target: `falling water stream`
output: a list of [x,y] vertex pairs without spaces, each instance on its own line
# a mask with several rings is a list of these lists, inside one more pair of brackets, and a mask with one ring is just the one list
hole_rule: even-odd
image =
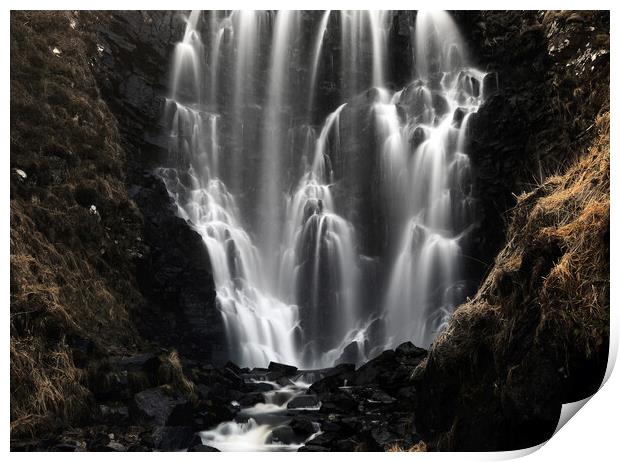
[[[462,248],[475,219],[466,139],[469,121],[482,102],[483,73],[469,66],[465,44],[449,14],[442,12],[418,12],[411,42],[415,64],[409,85],[395,92],[385,87],[389,79],[389,36],[393,13],[380,11],[318,11],[309,32],[302,25],[302,12],[230,12],[190,13],[183,38],[174,49],[171,90],[163,116],[169,129],[170,164],[157,170],[183,218],[201,235],[208,250],[230,357],[242,366],[266,366],[270,360],[310,368],[329,367],[342,360],[350,345],[356,345],[355,362],[365,361],[375,353],[408,340],[427,348],[465,295],[463,287]],[[343,132],[340,125],[353,97],[376,87],[371,108],[377,143],[380,195],[387,234],[384,254],[371,256],[385,268],[386,280],[377,287],[379,306],[365,307],[362,293],[369,281],[361,262],[370,258],[360,252],[359,233],[350,219],[356,213],[343,207],[334,193],[349,170],[335,175],[334,163],[350,140],[351,132]],[[309,385],[297,384],[288,388],[277,388],[265,404],[242,410],[248,420],[224,423],[201,434],[204,442],[220,449],[287,450],[270,439],[275,417],[294,395]],[[322,77],[339,52],[341,101],[318,128],[312,124]],[[382,336],[368,336],[369,325],[378,320],[383,324]]]
[[[400,238],[385,301],[387,346],[394,347],[408,339],[419,345],[427,348],[463,297],[459,261],[461,257],[461,243],[473,221],[473,206],[470,191],[470,168],[464,141],[470,116],[481,105],[481,84],[484,74],[466,65],[465,46],[449,14],[442,12],[419,12],[417,16],[415,48],[417,79],[407,90],[409,94],[397,93],[388,104],[387,97],[377,105],[377,114],[386,136],[383,157],[390,197],[400,207],[401,217],[407,217]],[[406,123],[400,127],[395,107],[407,98],[410,108]],[[413,145],[405,146],[404,139],[413,139]]]

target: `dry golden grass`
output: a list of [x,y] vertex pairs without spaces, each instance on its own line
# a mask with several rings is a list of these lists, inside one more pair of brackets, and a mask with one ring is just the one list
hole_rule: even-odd
[[[495,260],[494,268],[481,286],[475,297],[456,311],[452,328],[445,332],[435,346],[439,347],[445,338],[457,332],[459,322],[485,311],[509,312],[520,309],[510,303],[515,301],[512,297],[528,288],[524,286],[534,276],[538,276],[536,283],[540,283],[540,293],[535,294],[542,313],[538,329],[553,329],[569,323],[579,322],[580,344],[587,348],[590,340],[598,344],[598,328],[608,329],[609,301],[609,184],[609,112],[597,119],[599,135],[589,152],[563,175],[551,177],[535,190],[519,197],[514,212],[514,218],[508,232],[508,243]],[[536,257],[543,256],[543,250],[557,247],[557,260],[537,262]],[[524,273],[524,258],[534,260],[530,274]],[[537,273],[537,263],[549,264],[550,268],[542,274]]]
[[170,384],[175,389],[180,391],[187,396],[193,401],[197,400],[196,390],[194,383],[185,376],[178,353],[175,351],[160,356],[161,363],[158,369],[158,382],[161,384]]
[[420,441],[420,442],[414,445],[407,449],[405,449],[401,446],[398,444],[396,444],[387,449],[387,452],[427,452],[427,446],[425,442],[424,441]]
[[11,382],[11,433],[15,436],[32,435],[43,430],[52,429],[55,423],[51,417],[62,420],[75,419],[86,413],[86,401],[89,393],[85,387],[84,372],[74,367],[71,355],[66,346],[61,343],[54,351],[44,351],[37,338],[32,337],[18,340],[12,338],[10,346]]

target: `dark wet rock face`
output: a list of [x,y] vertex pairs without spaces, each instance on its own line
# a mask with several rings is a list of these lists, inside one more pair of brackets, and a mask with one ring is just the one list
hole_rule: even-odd
[[139,416],[150,423],[161,426],[168,425],[181,425],[192,420],[192,416],[191,407],[186,399],[180,396],[170,396],[164,389],[158,388],[148,389],[138,393],[134,397],[134,405]]
[[96,48],[95,73],[104,98],[118,119],[124,143],[132,154],[128,161],[128,187],[131,198],[136,202],[144,218],[145,243],[148,250],[138,272],[140,288],[147,301],[138,323],[144,336],[159,344],[171,346],[188,356],[220,360],[225,360],[223,324],[216,304],[212,273],[206,248],[199,235],[183,220],[177,217],[177,211],[162,182],[154,172],[154,168],[166,164],[168,157],[166,131],[163,119],[163,110],[169,82],[166,71],[174,44],[183,34],[185,23],[180,13],[126,11],[113,14],[97,13],[84,13],[84,20],[96,33],[92,46]]
[[142,204],[142,211],[145,217],[145,237],[150,247],[150,255],[144,261],[141,271],[140,283],[143,291],[151,302],[145,309],[143,330],[147,336],[157,336],[158,343],[173,345],[186,355],[203,358],[223,358],[222,346],[225,342],[220,313],[216,307],[216,296],[208,252],[199,234],[190,228],[184,220],[176,216],[176,209],[160,179],[153,174],[145,174],[142,178],[142,186],[132,186],[130,193],[136,202]]
[[[569,165],[593,136],[592,125],[597,114],[609,107],[609,17],[607,13],[587,12],[487,11],[472,15],[463,13],[457,15],[462,31],[468,35],[470,48],[476,51],[479,67],[488,72],[483,81],[482,90],[485,101],[471,122],[467,152],[472,162],[474,189],[480,226],[473,234],[471,246],[465,252],[490,265],[504,241],[508,211],[515,205],[515,197],[540,182],[551,172]],[[482,275],[487,270],[473,261],[467,261],[468,273]]]
[[272,378],[277,378],[274,376],[290,376],[296,373],[298,369],[296,367],[275,362],[269,362],[268,371],[273,373]]

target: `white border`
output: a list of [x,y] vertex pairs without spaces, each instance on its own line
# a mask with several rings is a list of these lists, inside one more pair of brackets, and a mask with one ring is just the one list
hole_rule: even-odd
[[[8,315],[9,285],[9,166],[10,136],[9,132],[10,110],[10,82],[9,9],[235,9],[378,9],[415,9],[428,7],[428,2],[412,1],[392,1],[382,2],[363,0],[335,1],[315,0],[310,2],[277,0],[251,2],[247,0],[166,2],[158,0],[109,1],[56,1],[10,0],[4,2],[5,8],[1,11],[4,28],[2,52],[4,56],[5,70],[2,77],[2,139],[4,143],[4,181],[0,182],[2,201],[0,249],[2,256],[2,296],[6,303],[5,317]],[[609,377],[616,358],[618,346],[618,318],[616,310],[612,310],[610,362],[607,375],[609,379],[579,412],[579,416],[569,422],[546,444],[528,450],[503,453],[432,453],[411,455],[406,453],[395,453],[379,456],[401,458],[419,457],[440,460],[497,460],[511,459],[529,454],[528,461],[556,459],[564,461],[607,460],[617,453],[617,413],[620,409],[620,380],[617,373]],[[585,1],[507,1],[500,3],[487,0],[470,2],[456,1],[433,2],[432,7],[444,9],[612,9],[611,30],[617,30],[617,15],[611,7],[617,2],[595,0]],[[208,458],[229,459],[248,458],[259,461],[283,458],[320,459],[335,459],[343,456],[330,453],[293,455],[282,453],[209,453]],[[2,411],[5,431],[2,443],[5,453],[9,452],[9,358],[5,349],[2,359],[4,378],[2,388],[5,399]],[[12,459],[28,460],[43,457],[52,461],[78,457],[103,460],[110,456],[106,453],[79,453],[75,454],[35,453],[28,454],[10,453]],[[171,453],[123,453],[112,457],[155,460],[169,459],[178,455]],[[616,140],[617,128],[615,114],[618,97],[616,87],[611,88],[612,113],[612,138]],[[611,275],[617,270],[618,246],[611,238]],[[360,453],[346,456],[369,462],[377,457],[376,453]],[[616,229],[618,208],[612,200],[611,229]],[[618,163],[612,154],[612,179],[618,174]],[[4,331],[6,346],[10,335],[8,318],[5,318]],[[612,183],[612,198],[620,197],[618,182]],[[196,460],[206,457],[199,453],[180,455]],[[611,289],[612,308],[617,297],[613,283]],[[615,58],[611,54],[611,74],[615,76]],[[616,50],[617,41],[613,31],[611,35],[612,48]]]

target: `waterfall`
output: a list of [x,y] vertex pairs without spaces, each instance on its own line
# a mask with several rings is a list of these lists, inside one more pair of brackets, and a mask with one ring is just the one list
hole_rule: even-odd
[[351,225],[336,213],[329,183],[332,177],[327,149],[329,136],[333,134],[335,149],[339,147],[339,116],[344,104],[328,116],[316,142],[313,160],[292,196],[288,198],[286,208],[288,220],[285,240],[286,244],[281,265],[281,284],[284,290],[292,287],[294,301],[306,315],[302,317],[303,323],[304,357],[305,363],[318,366],[323,353],[336,349],[340,346],[349,329],[357,323],[355,295],[357,291],[357,269],[354,232]]
[[[187,19],[187,24],[185,33],[182,41],[176,44],[174,52],[173,62],[172,93],[173,97],[178,96],[179,92],[186,91],[190,94],[200,99],[201,91],[201,57],[202,43],[199,34],[196,29],[196,25],[199,17],[200,12],[192,12]],[[189,82],[189,89],[186,88]]]
[[386,11],[368,11],[369,20],[371,26],[373,58],[372,71],[372,87],[383,87],[385,83],[385,77],[384,73],[385,65],[384,61],[386,52],[386,33],[384,24],[386,16]]
[[[175,51],[172,98],[167,100],[165,117],[170,127],[170,150],[172,158],[182,159],[181,164],[184,168],[162,168],[158,171],[177,206],[178,212],[203,238],[211,260],[218,304],[230,343],[231,355],[244,364],[266,364],[272,360],[289,363],[298,363],[295,335],[298,318],[296,306],[283,303],[268,292],[269,283],[263,273],[260,253],[249,235],[244,229],[235,198],[220,178],[219,164],[218,115],[207,111],[200,103],[200,91],[195,87],[194,103],[191,107],[175,100],[179,82],[197,73],[192,65],[199,62],[199,58],[188,60],[188,47],[177,47]],[[195,30],[196,22],[189,20],[184,40],[195,44],[199,33]],[[224,18],[216,34],[229,26],[230,18]],[[193,12],[191,18],[198,17]]]
[[[163,114],[169,137],[169,160],[157,170],[177,208],[177,214],[200,234],[208,251],[230,358],[245,366],[266,366],[271,360],[306,367],[326,367],[343,360],[362,362],[382,349],[409,340],[427,347],[463,297],[463,273],[460,263],[464,244],[474,221],[466,138],[468,126],[482,101],[482,73],[467,65],[467,54],[458,30],[447,13],[417,13],[414,49],[416,68],[410,84],[396,92],[387,89],[391,82],[387,64],[392,13],[383,11],[301,12],[232,11],[189,14],[184,35],[173,50],[170,89]],[[375,150],[381,218],[386,234],[385,250],[375,255],[362,255],[362,238],[368,230],[360,228],[342,186],[359,172],[342,160],[358,140],[351,136],[365,136]],[[311,125],[320,112],[317,81],[322,56],[333,60],[339,93],[322,125]],[[372,284],[378,302],[364,300],[370,280],[368,261],[387,273]],[[353,131],[361,116],[359,105],[370,101],[372,126]],[[249,422],[243,430],[264,437],[264,430]],[[330,31],[340,27],[340,37]],[[373,331],[380,322],[381,334]]]
[[[419,12],[416,19],[415,52],[419,80],[407,90],[408,94],[398,93],[389,105],[378,106],[377,111],[387,132],[384,151],[384,162],[389,190],[387,196],[392,200],[400,195],[405,198],[399,202],[401,217],[409,217],[403,225],[385,301],[386,321],[386,345],[394,346],[408,339],[427,348],[462,298],[462,276],[459,266],[463,241],[472,222],[472,199],[469,189],[469,159],[464,151],[468,120],[481,104],[480,86],[484,75],[480,72],[465,65],[463,42],[456,27],[447,13],[439,12],[429,13]],[[396,107],[399,103],[407,107],[407,121],[403,127],[397,128]],[[402,139],[409,139],[411,148],[406,147]]]
[[386,79],[385,75],[387,48],[387,20],[390,12],[382,11],[368,11],[350,10],[341,12],[341,73],[343,96],[347,98],[371,87],[384,87]]
[[313,107],[317,74],[318,70],[323,42],[329,19],[331,10],[325,11],[321,20],[313,49],[312,60],[311,59],[312,64],[310,72],[308,106],[308,114],[311,115]]
[[240,167],[243,163],[243,134],[246,122],[249,122],[246,108],[256,103],[257,97],[252,79],[247,77],[255,74],[255,62],[260,43],[262,20],[262,15],[258,12],[244,10],[231,13],[233,29],[239,32],[235,34],[234,81],[234,88],[232,100],[232,140],[235,140],[230,153],[231,158],[229,179],[233,190],[239,191],[244,179],[241,175],[234,174],[240,171]]
[[288,86],[289,47],[296,23],[296,12],[286,11],[279,11],[276,17],[273,34],[267,103],[263,132],[263,140],[261,170],[261,183],[259,209],[261,214],[260,233],[262,240],[264,264],[269,273],[275,274],[280,237],[282,202],[282,168],[285,161],[285,148],[284,144],[287,127],[283,115],[285,108]]
[[210,60],[208,65],[210,73],[209,80],[209,100],[215,111],[217,108],[217,104],[219,73],[220,56],[222,51],[222,44],[225,34],[232,35],[232,24],[229,17],[227,17],[218,22],[216,13],[215,12],[211,15],[212,21],[211,30],[213,31],[211,40],[212,44],[209,56]]

